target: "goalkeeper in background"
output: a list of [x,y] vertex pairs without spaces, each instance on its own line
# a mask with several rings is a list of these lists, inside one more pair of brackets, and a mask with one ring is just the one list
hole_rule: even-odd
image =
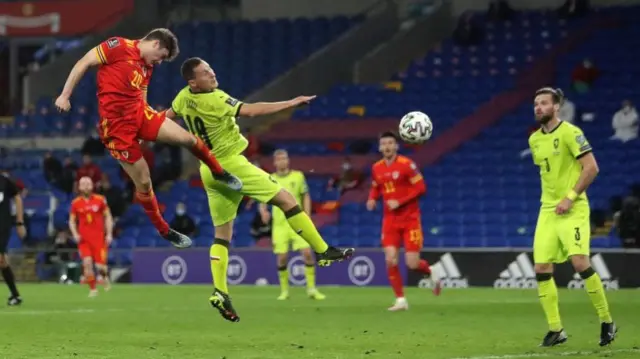
[[[272,236],[273,250],[277,257],[278,272],[281,290],[278,300],[285,300],[289,298],[289,272],[287,267],[289,247],[295,251],[300,251],[304,259],[305,267],[304,269],[308,296],[316,300],[322,300],[326,297],[315,288],[315,260],[309,244],[298,234],[294,231],[288,223],[284,213],[281,209],[273,206]],[[283,149],[279,149],[274,152],[274,165],[276,172],[272,174],[273,179],[285,189],[294,196],[299,206],[311,217],[312,203],[305,177],[301,171],[293,170],[289,167],[289,159],[288,152]],[[261,203],[259,208],[263,223],[268,223],[271,217],[267,204]]]
[[558,292],[553,276],[554,264],[569,261],[584,281],[586,289],[601,322],[599,346],[606,346],[615,339],[617,328],[611,317],[605,291],[599,276],[590,265],[590,208],[587,196],[585,191],[595,178],[599,171],[591,146],[579,128],[558,118],[558,112],[564,98],[562,90],[545,87],[537,91],[534,100],[535,119],[541,127],[529,137],[529,144],[535,164],[540,167],[541,187],[541,206],[535,232],[533,248],[535,267],[539,296],[550,329],[542,341],[541,346],[552,346],[566,342],[568,338],[561,321],[558,306]]

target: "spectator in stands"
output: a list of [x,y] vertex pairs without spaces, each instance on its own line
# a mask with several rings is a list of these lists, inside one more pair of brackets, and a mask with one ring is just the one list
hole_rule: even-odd
[[575,107],[574,103],[569,100],[565,98],[562,103],[560,108],[559,111],[558,117],[563,121],[565,121],[571,123],[575,123]]
[[476,21],[473,17],[473,15],[471,12],[467,12],[461,16],[456,27],[454,31],[453,38],[456,43],[461,46],[468,46],[477,45],[481,43],[484,37],[484,32],[482,28]]
[[84,156],[85,155],[100,157],[105,155],[105,149],[104,145],[100,139],[96,129],[94,129],[89,136],[82,145],[81,152]]
[[512,19],[515,12],[511,7],[507,0],[490,0],[489,5],[488,13],[487,15],[489,19],[496,22],[505,21]]
[[101,186],[102,172],[98,165],[94,164],[91,156],[85,153],[82,157],[83,164],[76,172],[76,182],[75,186],[80,179],[85,176],[91,178],[94,184],[96,189],[100,189]]
[[629,196],[623,200],[622,210],[618,212],[614,215],[614,226],[617,230],[617,232],[622,242],[622,246],[626,248],[635,248],[640,247],[640,200],[633,196]]
[[124,213],[126,209],[127,204],[125,200],[126,199],[122,189],[112,186],[109,177],[106,173],[102,173],[101,188],[99,191],[105,198],[113,217],[117,220]]
[[63,166],[62,175],[58,187],[63,191],[70,194],[73,190],[76,176],[76,172],[78,168],[76,164],[71,157],[66,157],[64,161]]
[[186,205],[181,202],[176,205],[176,215],[170,224],[171,228],[175,230],[188,236],[192,236],[196,234],[196,226],[194,221],[187,213]]
[[52,152],[50,151],[44,155],[43,165],[43,169],[45,178],[49,184],[59,187],[59,182],[62,178],[63,168],[62,163],[58,159],[54,157]]
[[588,0],[566,0],[564,4],[557,10],[559,16],[565,18],[578,17],[586,15],[589,11],[589,4]]
[[591,60],[587,58],[583,60],[580,64],[575,67],[572,73],[572,85],[575,91],[579,93],[583,93],[587,92],[599,76],[600,72],[598,68],[593,64]]
[[342,164],[342,170],[340,174],[330,179],[328,185],[328,190],[337,189],[341,196],[348,191],[357,188],[362,182],[363,178],[363,174],[359,171],[353,168],[353,166],[349,157],[345,157],[345,158]]
[[621,141],[624,143],[636,139],[638,136],[638,121],[639,119],[637,111],[630,101],[626,100],[622,102],[622,108],[613,115],[612,126],[615,132],[611,139]]

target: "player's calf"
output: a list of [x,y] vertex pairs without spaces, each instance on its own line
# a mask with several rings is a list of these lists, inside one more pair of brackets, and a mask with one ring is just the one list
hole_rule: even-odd
[[92,258],[88,257],[84,257],[82,261],[83,265],[83,272],[87,283],[88,283],[90,290],[90,296],[94,296],[96,293],[96,286],[97,280],[93,268],[93,263]]

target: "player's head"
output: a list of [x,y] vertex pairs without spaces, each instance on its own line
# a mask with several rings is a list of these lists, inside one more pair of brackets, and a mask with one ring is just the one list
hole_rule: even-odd
[[396,155],[398,151],[399,147],[399,141],[397,135],[390,131],[382,133],[379,137],[379,150],[382,155],[386,158],[390,158]]
[[78,189],[81,194],[86,196],[92,193],[93,189],[93,182],[91,178],[86,176],[85,176],[81,178],[80,179],[78,185]]
[[557,114],[564,100],[564,95],[561,89],[556,89],[549,87],[545,87],[536,91],[534,99],[534,112],[537,123],[545,124],[557,116]]
[[207,91],[211,91],[218,87],[218,84],[216,74],[208,63],[202,59],[197,57],[193,57],[184,61],[181,67],[181,72],[182,76],[187,82],[191,89],[197,92]]
[[169,29],[163,28],[159,28],[152,30],[142,39],[140,48],[142,57],[149,64],[159,64],[163,61],[171,61],[176,58],[179,53],[178,39]]
[[277,171],[287,171],[289,168],[289,157],[288,152],[284,149],[277,149],[274,153],[273,155],[274,159],[274,165]]

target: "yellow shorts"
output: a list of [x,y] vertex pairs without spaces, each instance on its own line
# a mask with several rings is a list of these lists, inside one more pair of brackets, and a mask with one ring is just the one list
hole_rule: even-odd
[[284,254],[288,253],[290,248],[294,251],[298,251],[306,248],[310,248],[310,245],[290,227],[288,223],[285,222],[272,225],[272,236],[273,252],[276,254]]
[[542,264],[551,263],[564,263],[570,256],[577,255],[590,255],[590,210],[588,204],[581,205],[579,204],[573,207],[568,214],[561,215],[557,215],[554,208],[546,209],[541,209],[537,222],[533,246],[534,262]]
[[282,188],[268,173],[252,164],[243,155],[237,155],[218,159],[221,166],[230,173],[238,177],[243,183],[243,188],[239,191],[235,191],[229,188],[224,184],[214,179],[208,167],[202,164],[200,168],[200,172],[204,187],[207,194],[211,217],[215,226],[219,226],[232,221],[236,217],[239,204],[244,196],[248,196],[262,203],[266,203],[273,199]]

